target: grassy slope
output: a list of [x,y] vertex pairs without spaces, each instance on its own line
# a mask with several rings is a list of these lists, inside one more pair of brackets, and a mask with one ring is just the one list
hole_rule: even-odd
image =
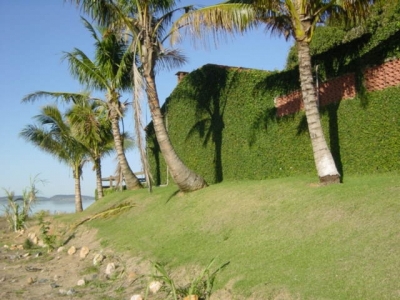
[[186,265],[196,265],[205,266],[214,256],[218,265],[230,260],[230,264],[217,278],[217,289],[229,283],[235,293],[247,298],[272,299],[283,292],[287,297],[282,299],[374,299],[398,299],[400,295],[400,226],[400,175],[396,173],[347,178],[345,184],[317,188],[313,183],[314,178],[304,177],[288,178],[260,181],[226,182],[186,195],[174,195],[176,187],[157,188],[151,196],[146,190],[113,194],[93,205],[84,214],[90,215],[118,202],[128,200],[138,204],[135,208],[119,216],[104,220],[96,220],[88,223],[100,229],[99,234],[103,241],[118,250],[128,251],[149,260],[165,262],[170,269]]

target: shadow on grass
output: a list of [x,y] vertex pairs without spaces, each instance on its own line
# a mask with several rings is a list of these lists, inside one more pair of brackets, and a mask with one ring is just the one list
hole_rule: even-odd
[[179,189],[175,191],[167,198],[166,204],[173,198],[177,195],[179,194],[180,190]]

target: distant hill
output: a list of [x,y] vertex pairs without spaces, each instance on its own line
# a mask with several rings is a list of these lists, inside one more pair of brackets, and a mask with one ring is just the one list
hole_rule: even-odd
[[[49,199],[50,198],[44,197],[37,197],[37,201],[44,201]],[[15,195],[14,198],[15,199],[21,200],[23,199],[22,195]],[[8,199],[8,197],[4,196],[5,197],[0,197],[0,201],[7,201]]]

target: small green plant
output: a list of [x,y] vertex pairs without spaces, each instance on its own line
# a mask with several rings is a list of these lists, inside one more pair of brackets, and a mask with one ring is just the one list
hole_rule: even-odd
[[[36,201],[39,191],[36,187],[36,185],[39,180],[37,176],[31,179],[30,187],[23,190],[23,194],[22,198],[16,198],[14,192],[4,189],[7,195],[8,202],[5,206],[5,215],[8,222],[12,230],[17,231],[26,228],[27,226],[26,222],[29,216],[32,207]],[[22,201],[22,203],[19,202]]]
[[[177,293],[177,289],[174,281],[170,276],[161,263],[157,262],[153,264],[153,266],[155,271],[152,273],[155,273],[149,277],[154,280],[158,280],[164,282],[165,286],[164,285],[164,289],[167,293],[168,298],[171,294],[174,300],[178,300]],[[145,295],[145,299],[147,299],[148,294],[149,290],[149,286],[148,284]]]
[[[200,299],[209,300],[211,295],[215,280],[218,273],[222,271],[230,262],[226,262],[219,267],[213,272],[211,272],[211,268],[214,263],[215,259],[214,257],[204,270],[188,284],[182,287],[177,287],[174,281],[167,272],[162,264],[158,263],[154,263],[154,267],[156,271],[156,274],[151,276],[152,279],[163,281],[165,285],[164,289],[167,293],[167,297],[168,296],[172,295],[172,299],[176,300],[184,298],[188,296],[198,296]],[[149,288],[146,289],[145,299],[147,299],[148,292]]]
[[13,231],[17,231],[22,229],[25,228],[25,224],[26,216],[24,216],[20,209],[20,205],[15,198],[14,192],[6,190],[5,190],[7,197],[8,202],[7,205],[4,205],[5,211],[5,216],[10,227]]
[[89,265],[89,266],[85,268],[85,269],[80,272],[81,275],[93,274],[94,273],[99,273],[99,266],[95,265]]
[[25,240],[23,244],[23,248],[26,249],[32,249],[34,245],[32,241],[28,238],[26,239]]
[[230,262],[225,263],[219,267],[213,272],[211,274],[211,268],[216,258],[213,258],[208,265],[198,276],[193,279],[191,283],[186,286],[182,288],[178,289],[178,294],[182,296],[197,295],[201,299],[210,299],[211,294],[217,274],[225,268]]
[[39,217],[38,217],[41,235],[41,237],[44,243],[48,248],[49,250],[53,250],[55,248],[56,240],[56,236],[54,235],[49,234],[51,222],[45,220],[44,218],[45,214],[39,214]]

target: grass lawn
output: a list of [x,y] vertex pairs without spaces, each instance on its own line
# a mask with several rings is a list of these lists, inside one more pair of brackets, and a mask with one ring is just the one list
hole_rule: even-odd
[[63,218],[72,222],[104,210],[114,204],[128,201],[136,205],[129,211],[117,216],[87,222],[89,226],[96,227],[103,244],[111,246],[116,250],[127,251],[144,259],[165,263],[168,270],[176,270],[180,268],[204,267],[215,257],[215,267],[229,261],[229,265],[218,275],[215,289],[228,288],[238,297],[260,299],[400,299],[400,175],[396,173],[362,176],[346,176],[344,184],[320,187],[315,184],[315,178],[309,177],[286,178],[260,181],[248,181],[226,182],[186,195],[176,194],[177,188],[173,186],[158,188],[151,194],[146,190],[115,193],[95,203],[79,216],[71,215]]

